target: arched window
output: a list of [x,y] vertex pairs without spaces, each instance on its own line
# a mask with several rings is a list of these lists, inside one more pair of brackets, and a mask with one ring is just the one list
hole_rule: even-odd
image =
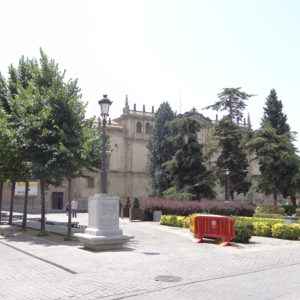
[[136,132],[138,133],[142,133],[142,123],[141,122],[137,122],[136,125]]
[[150,123],[146,123],[146,134],[151,134],[152,131],[152,127]]

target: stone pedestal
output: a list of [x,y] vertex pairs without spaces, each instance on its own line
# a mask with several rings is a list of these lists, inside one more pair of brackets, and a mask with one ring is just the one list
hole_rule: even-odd
[[102,250],[119,249],[127,242],[133,237],[123,235],[122,231],[119,227],[119,199],[118,197],[105,194],[96,194],[88,200],[88,211],[89,217],[88,226],[84,233],[78,233],[74,235],[85,245],[83,246],[88,249],[101,251]]

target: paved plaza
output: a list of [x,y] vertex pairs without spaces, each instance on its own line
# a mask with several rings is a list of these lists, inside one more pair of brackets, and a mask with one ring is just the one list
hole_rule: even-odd
[[[76,300],[109,299],[220,299],[224,300],[243,299],[300,299],[300,242],[255,237],[250,245],[237,245],[230,247],[223,247],[211,242],[196,244],[190,233],[184,229],[167,227],[151,222],[129,222],[127,218],[120,221],[125,234],[134,235],[135,239],[125,249],[117,251],[93,252],[85,250],[76,242],[65,242],[59,235],[42,238],[22,233],[10,237],[0,238],[0,300],[50,300],[69,299]],[[47,220],[66,221],[66,214],[52,214],[47,216]],[[79,214],[78,221],[83,225],[87,223],[87,214]]]

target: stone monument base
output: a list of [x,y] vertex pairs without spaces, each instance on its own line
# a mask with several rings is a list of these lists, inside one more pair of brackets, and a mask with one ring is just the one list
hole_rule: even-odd
[[128,242],[132,237],[123,235],[122,231],[119,227],[119,199],[118,197],[105,194],[96,194],[89,199],[88,204],[88,215],[89,219],[88,226],[84,233],[78,233],[73,236],[77,237],[82,244],[83,242],[85,248],[96,251],[107,250],[113,250],[122,248],[124,244]]
[[84,248],[95,251],[110,250],[112,250],[121,249],[124,245],[126,243],[133,237],[123,235],[119,236],[112,237],[100,236],[95,236],[88,234],[82,233],[75,234],[75,235],[79,240],[81,242],[84,244]]

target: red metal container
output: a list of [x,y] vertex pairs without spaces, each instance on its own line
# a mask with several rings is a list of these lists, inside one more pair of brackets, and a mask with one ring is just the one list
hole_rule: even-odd
[[234,222],[236,221],[232,218],[227,216],[211,215],[199,215],[195,217],[195,237],[199,239],[199,243],[202,242],[204,237],[211,238],[219,238],[223,240],[223,245],[228,245],[230,241],[234,239],[235,235]]

